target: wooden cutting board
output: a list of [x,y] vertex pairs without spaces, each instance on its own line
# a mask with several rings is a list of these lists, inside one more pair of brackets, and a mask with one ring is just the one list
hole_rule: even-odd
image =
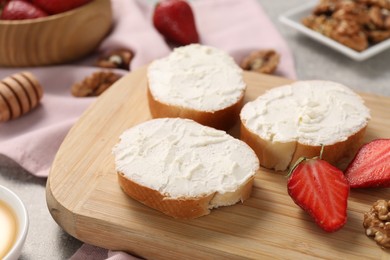
[[[118,142],[119,135],[126,129],[150,118],[146,96],[146,69],[142,68],[125,76],[107,91],[85,112],[66,137],[55,158],[47,182],[47,202],[49,210],[55,220],[66,232],[80,240],[94,245],[115,250],[123,250],[148,259],[234,259],[253,258],[257,259],[272,258],[294,259],[303,258],[353,259],[378,259],[390,256],[390,252],[382,249],[371,239],[366,236],[362,225],[363,215],[377,199],[390,199],[390,189],[352,190],[348,202],[348,222],[342,229],[334,233],[326,233],[317,227],[307,214],[295,205],[287,193],[285,173],[276,173],[262,168],[256,176],[252,197],[243,203],[213,210],[210,215],[193,220],[177,220],[164,215],[133,200],[124,194],[118,185],[111,148]],[[390,120],[390,97],[361,94],[373,114],[367,130],[366,141],[382,137],[389,138]],[[244,76],[248,86],[246,101],[252,100],[270,88],[288,83],[287,79],[245,72]],[[237,135],[237,129],[233,129],[232,134]]]

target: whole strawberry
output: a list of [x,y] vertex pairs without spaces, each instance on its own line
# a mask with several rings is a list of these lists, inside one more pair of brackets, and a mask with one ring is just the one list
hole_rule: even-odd
[[186,45],[199,42],[199,37],[196,26],[195,21],[194,15],[191,6],[184,0],[162,0],[158,2],[154,10],[153,17],[153,23],[155,28],[169,41],[175,44],[180,45]]
[[362,146],[357,153],[355,157],[351,162],[345,171],[345,175],[350,184],[351,188],[358,188],[381,187],[385,188],[390,187],[390,139],[376,139]]
[[49,14],[56,14],[60,13],[65,12],[83,5],[91,1],[92,0],[31,0],[32,3],[45,11]]
[[33,19],[47,16],[48,14],[39,8],[27,2],[20,0],[13,0],[15,1],[10,1],[6,3],[1,13],[0,18],[2,20],[16,20]]
[[308,213],[315,221],[318,226],[327,232],[333,232],[338,230],[343,227],[347,220],[347,201],[349,193],[349,185],[342,171],[321,159],[317,157],[311,159],[303,158],[291,169],[287,185],[288,189],[288,193],[295,203]]

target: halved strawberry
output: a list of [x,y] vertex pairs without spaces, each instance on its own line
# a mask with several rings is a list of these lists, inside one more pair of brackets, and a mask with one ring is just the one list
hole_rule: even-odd
[[153,23],[156,29],[169,41],[175,44],[180,45],[186,45],[199,42],[199,37],[196,26],[195,21],[194,15],[191,7],[186,0],[160,0],[157,4],[154,10],[153,17]]
[[287,185],[288,193],[295,203],[308,213],[315,221],[317,225],[327,232],[333,232],[343,227],[347,220],[347,201],[349,193],[349,185],[342,171],[323,160],[318,157],[310,159],[304,158],[300,159],[297,163],[291,170]]
[[345,171],[345,175],[350,184],[351,188],[385,187],[390,187],[390,139],[376,139],[362,146],[357,153],[355,157],[351,162]]

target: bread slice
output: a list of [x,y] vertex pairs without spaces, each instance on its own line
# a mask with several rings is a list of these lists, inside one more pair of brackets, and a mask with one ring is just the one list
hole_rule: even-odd
[[240,140],[234,138],[223,131],[202,125],[192,120],[177,118],[161,118],[150,120],[135,126],[125,131],[120,137],[120,141],[113,149],[119,184],[124,192],[134,199],[148,206],[175,218],[190,219],[209,214],[211,209],[223,206],[228,206],[244,200],[250,197],[254,176],[259,167],[259,161],[253,150],[246,144]]
[[362,143],[370,116],[369,111],[360,96],[344,85],[328,81],[313,80],[311,81],[300,81],[272,89],[251,102],[245,104],[240,114],[241,121],[240,138],[252,147],[261,160],[261,165],[266,168],[282,171],[287,169],[291,166],[301,157],[314,157],[320,154],[321,146],[324,145],[323,159],[334,165],[341,167],[355,154],[358,148]]
[[150,111],[153,118],[174,117],[186,118],[191,119],[199,123],[219,129],[227,130],[231,127],[238,121],[240,111],[243,105],[243,100],[246,88],[246,85],[243,79],[243,71],[228,54],[223,51],[213,47],[196,44],[192,44],[186,46],[177,48],[168,56],[153,62],[149,65],[147,74],[148,82],[148,101]]

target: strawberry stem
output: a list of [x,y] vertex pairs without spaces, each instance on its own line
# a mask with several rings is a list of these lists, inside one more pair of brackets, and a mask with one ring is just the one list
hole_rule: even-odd
[[[307,157],[300,157],[291,168],[290,168],[288,173],[286,177],[288,178],[297,167],[300,163],[308,159]],[[321,146],[320,154],[318,158],[317,156],[312,158],[313,159],[318,159],[316,158],[322,159],[323,151],[324,153],[324,147],[326,147],[322,144],[320,144]]]
[[300,163],[308,159],[306,158],[308,157],[300,157],[291,168],[290,168],[288,173],[286,177],[289,178],[287,177],[291,177],[290,176]]
[[320,143],[321,147],[319,158],[320,159],[322,160],[322,157],[324,149],[325,146],[322,144],[321,145]]

